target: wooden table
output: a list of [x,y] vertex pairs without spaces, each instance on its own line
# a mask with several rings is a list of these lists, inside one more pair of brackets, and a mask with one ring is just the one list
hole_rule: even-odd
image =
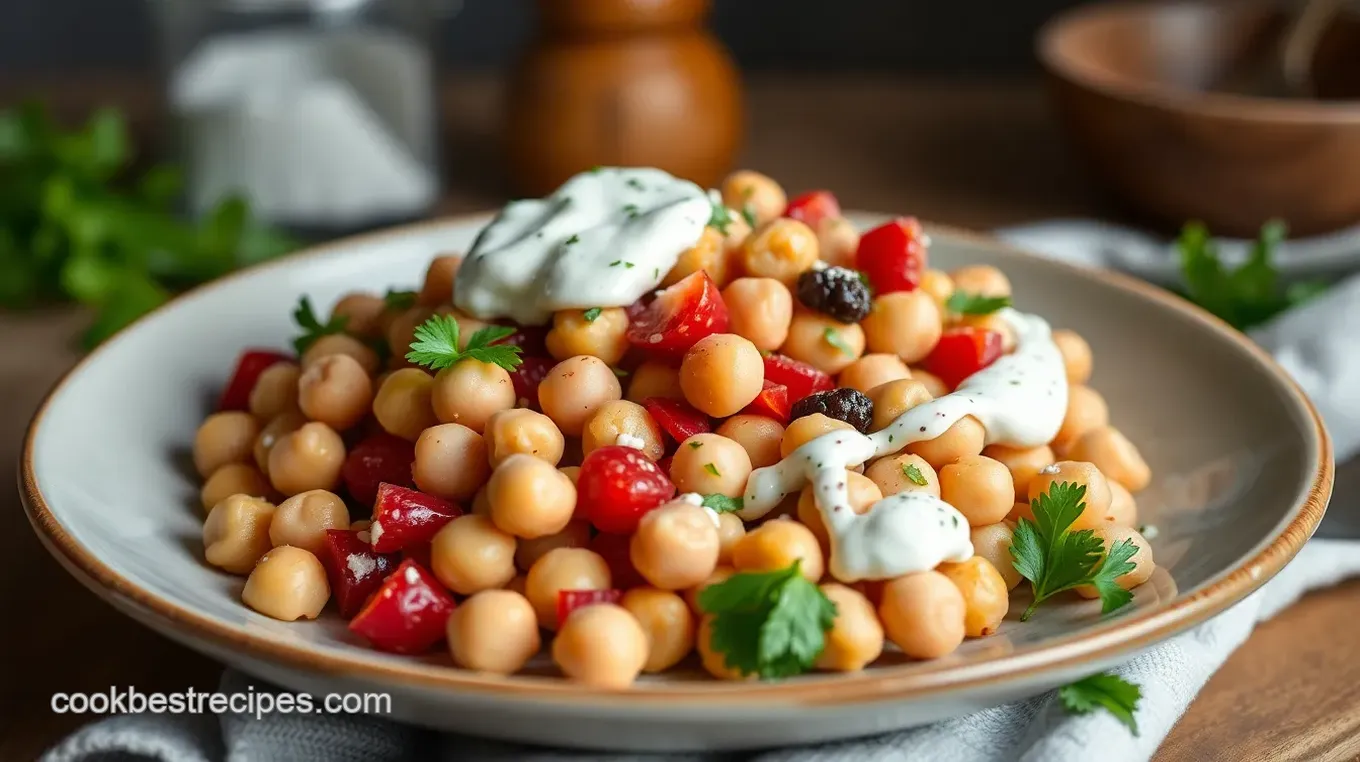
[[[1030,83],[986,84],[863,79],[756,79],[749,83],[751,128],[743,163],[767,171],[791,188],[832,187],[848,207],[908,211],[936,221],[983,228],[1043,217],[1111,213],[1063,149],[1038,87]],[[29,759],[89,718],[52,714],[48,702],[55,691],[92,691],[131,684],[144,691],[213,687],[220,666],[123,618],[65,574],[37,543],[11,490],[0,490],[0,597],[10,615],[0,639],[0,761]],[[1354,631],[1360,588],[1360,581],[1314,594],[1260,628],[1210,682],[1157,754],[1159,762],[1352,759],[1360,752],[1360,639]],[[0,317],[0,462],[14,463],[25,423],[44,392],[77,357],[68,344],[84,317],[72,309]],[[482,79],[452,83],[445,96],[450,136],[450,186],[442,210],[450,213],[492,207],[506,194],[495,179],[496,82]],[[104,100],[124,104],[145,124],[150,112],[147,89],[132,81],[11,84],[7,92],[34,91],[76,110]]]

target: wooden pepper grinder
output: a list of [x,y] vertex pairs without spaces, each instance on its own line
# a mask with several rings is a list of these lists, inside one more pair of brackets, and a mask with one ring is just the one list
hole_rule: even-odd
[[539,0],[540,28],[537,39],[521,59],[512,78],[507,99],[506,135],[511,179],[519,194],[545,196],[569,177],[593,166],[652,166],[712,188],[731,167],[741,139],[743,117],[740,85],[736,69],[717,39],[702,26],[709,9],[709,0]]

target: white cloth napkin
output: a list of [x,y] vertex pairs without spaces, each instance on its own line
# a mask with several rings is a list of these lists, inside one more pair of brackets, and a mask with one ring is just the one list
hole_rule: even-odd
[[[1136,716],[1141,733],[1134,737],[1108,713],[1069,716],[1049,694],[921,728],[841,743],[736,754],[659,756],[658,760],[750,760],[754,762],[1009,762],[1085,762],[1095,750],[1104,762],[1142,762],[1151,756],[1208,679],[1260,621],[1269,618],[1308,591],[1360,574],[1360,542],[1314,539],[1274,580],[1227,612],[1140,655],[1115,671],[1142,686],[1143,696]],[[228,714],[220,717],[120,716],[89,725],[46,753],[45,762],[97,762],[121,752],[124,759],[181,762],[323,760],[377,762],[419,760],[630,760],[639,756],[547,750],[421,731],[373,717],[283,714],[264,718]],[[1338,458],[1345,459],[1360,446],[1360,352],[1347,352],[1354,327],[1360,325],[1360,280],[1358,276],[1252,334],[1281,361],[1314,399],[1335,439]],[[1151,256],[1145,236],[1093,222],[1064,222],[1001,231],[1001,235],[1032,250],[1094,266],[1119,266],[1130,258]],[[264,684],[230,670],[223,678],[222,691],[241,691]]]

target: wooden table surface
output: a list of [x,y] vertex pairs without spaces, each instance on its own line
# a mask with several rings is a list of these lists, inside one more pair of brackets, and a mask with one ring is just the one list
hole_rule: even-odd
[[[751,122],[743,164],[765,170],[791,188],[830,187],[848,207],[907,212],[940,222],[983,228],[1044,217],[1113,213],[1066,153],[1038,86],[1027,82],[985,84],[860,78],[757,78],[747,83]],[[0,760],[27,760],[90,718],[51,713],[48,703],[54,691],[101,691],[111,686],[134,686],[143,691],[213,687],[220,666],[122,617],[63,572],[33,537],[13,490],[0,490],[0,596],[10,613],[0,639]],[[1160,762],[1353,759],[1360,755],[1360,639],[1354,631],[1360,581],[1313,594],[1257,630],[1213,678],[1167,740],[1156,759]],[[0,318],[0,462],[15,463],[25,425],[44,392],[77,358],[68,341],[84,323],[79,311],[60,309]],[[444,96],[449,136],[449,189],[441,211],[452,213],[493,207],[507,195],[496,174],[494,143],[499,89],[493,80],[453,80]],[[100,101],[124,105],[145,125],[154,109],[146,87],[124,79],[12,83],[0,89],[0,103],[33,92],[77,113]]]

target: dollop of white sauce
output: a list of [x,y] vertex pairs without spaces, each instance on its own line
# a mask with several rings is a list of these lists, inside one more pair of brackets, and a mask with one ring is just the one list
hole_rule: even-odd
[[1035,447],[1053,440],[1066,413],[1068,390],[1063,361],[1044,319],[1007,308],[999,314],[1016,329],[1017,349],[965,380],[956,391],[909,409],[883,429],[868,435],[840,429],[808,442],[775,465],[755,470],[748,480],[740,517],[747,522],[764,516],[784,498],[810,481],[831,541],[830,574],[844,582],[890,578],[933,568],[943,561],[966,561],[973,553],[967,521],[951,505],[927,493],[900,493],[876,502],[862,515],[850,509],[845,470],[901,450],[911,443],[936,438],[965,416],[975,416],[984,426],[987,444],[1001,443],[1018,447]]
[[697,242],[713,211],[707,192],[697,185],[652,168],[600,168],[574,176],[549,197],[511,202],[479,235],[458,271],[453,294],[454,306],[474,317],[487,320],[507,317],[523,325],[545,324],[556,310],[628,306],[658,285],[683,252]]

